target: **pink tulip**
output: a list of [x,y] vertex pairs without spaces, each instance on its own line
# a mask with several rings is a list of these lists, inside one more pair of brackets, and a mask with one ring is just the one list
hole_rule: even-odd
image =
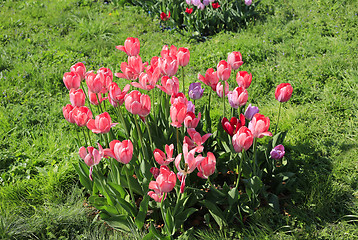
[[190,58],[190,53],[188,49],[183,47],[182,47],[180,48],[179,49],[177,54],[178,62],[179,60],[179,65],[183,67],[187,65],[188,65]]
[[217,75],[219,79],[219,80],[223,81],[227,81],[230,77],[231,72],[231,68],[230,64],[229,64],[224,60],[222,60],[218,63],[217,68]]
[[233,136],[232,141],[233,146],[236,152],[241,152],[244,148],[246,152],[251,146],[253,142],[253,135],[249,129],[247,127],[243,126],[244,127],[241,127],[237,133]]
[[286,83],[282,83],[278,85],[275,92],[275,98],[280,102],[286,102],[290,99],[292,95],[293,89],[291,85],[292,84]]
[[226,117],[223,118],[221,123],[224,130],[231,136],[232,136],[243,126],[245,126],[245,118],[243,114],[240,114],[240,116],[238,120],[236,117],[232,117],[230,120],[230,123]]
[[199,112],[198,116],[199,117],[195,118],[195,114],[192,112],[187,112],[186,116],[184,120],[184,126],[187,128],[196,128],[201,118],[201,113]]
[[75,107],[69,104],[68,104],[62,108],[64,117],[69,123],[73,123],[74,125],[75,121],[73,117],[73,110]]
[[161,82],[162,86],[158,85],[156,86],[161,90],[169,95],[177,94],[179,91],[179,79],[174,76],[171,78],[168,77],[168,76],[164,76],[161,78]]
[[91,111],[88,107],[78,107],[73,110],[73,114],[72,116],[76,124],[80,127],[86,126],[86,125],[89,120],[93,118],[93,115]]
[[264,116],[264,115],[257,113],[253,116],[253,117],[251,121],[249,123],[248,127],[252,133],[254,138],[261,138],[265,136],[272,136],[272,133],[268,131],[270,125],[270,121],[269,118]]
[[228,61],[227,61],[230,65],[233,70],[237,70],[243,63],[241,53],[239,52],[233,51],[235,52],[230,53],[228,56]]
[[117,83],[113,82],[112,82],[109,87],[109,100],[113,107],[121,106],[123,104],[125,96],[129,90],[130,89],[130,85],[128,83],[122,90],[118,87]]
[[197,167],[198,171],[199,171],[197,175],[202,178],[205,179],[206,179],[215,172],[216,160],[216,159],[213,153],[209,152],[208,152],[206,157],[204,159]]
[[148,62],[143,63],[141,58],[138,54],[138,56],[132,56],[128,57],[128,63],[129,67],[130,67],[135,70],[135,71],[138,75],[138,76],[143,72],[145,68],[148,64]]
[[98,105],[108,98],[109,97],[102,97],[102,94],[100,93],[97,94],[92,92],[89,90],[88,92],[90,103],[97,106]]
[[133,114],[137,114],[142,117],[146,117],[150,112],[151,108],[151,101],[149,96],[145,94],[141,94],[139,91],[135,90],[125,96],[125,106],[128,111]]
[[116,46],[117,49],[124,52],[129,56],[136,56],[139,54],[140,48],[140,43],[138,39],[139,38],[136,38],[130,37],[126,39],[123,47],[122,45]]
[[208,86],[212,88],[215,92],[216,90],[216,88],[219,81],[217,74],[217,72],[215,72],[213,68],[208,68],[206,72],[205,77],[200,74],[198,74],[198,79]]
[[168,76],[171,77],[175,75],[177,73],[178,69],[179,63],[176,57],[177,56],[171,56],[171,55],[164,58],[161,58],[157,61],[159,61],[158,66],[160,67],[163,74]]
[[187,111],[187,105],[183,103],[179,103],[171,105],[170,110],[170,116],[172,121],[171,125],[178,128],[182,126],[182,124],[184,121]]
[[165,166],[161,166],[160,169],[160,173],[158,177],[156,178],[156,182],[161,192],[165,192],[166,193],[172,191],[175,185],[177,180],[176,175],[173,171],[170,171],[168,167]]
[[105,79],[103,74],[104,73],[100,72],[96,74],[95,73],[91,73],[87,74],[85,78],[86,78],[86,82],[89,90],[94,93],[100,93],[105,86],[104,83],[105,83]]
[[110,131],[111,127],[115,127],[114,126],[119,123],[113,123],[112,124],[110,115],[106,112],[96,116],[95,119],[90,119],[87,123],[87,127],[94,133],[103,133],[101,134],[107,133]]
[[139,75],[136,71],[135,69],[130,66],[125,62],[122,62],[121,65],[120,70],[121,68],[122,73],[115,73],[115,76],[119,78],[122,78],[130,80],[135,80],[137,79]]
[[101,160],[104,156],[104,154],[102,146],[98,143],[98,150],[91,146],[87,147],[87,151],[86,148],[82,146],[79,150],[79,155],[84,161],[86,165],[90,167],[89,173],[89,177],[91,180],[92,181],[93,180],[92,177],[93,166],[98,165]]
[[76,90],[80,87],[81,79],[81,78],[79,74],[75,72],[66,72],[63,77],[63,81],[67,89],[69,90],[73,89]]
[[78,89],[78,90],[71,89],[69,94],[70,100],[70,101],[73,106],[80,107],[85,105],[85,95],[82,89]]
[[79,75],[81,80],[85,79],[86,71],[85,65],[81,62],[77,63],[76,64],[71,66],[70,70],[71,72],[75,72]]
[[115,159],[119,162],[124,164],[128,164],[131,160],[133,155],[133,145],[131,141],[129,140],[125,140],[121,142],[122,141],[116,140],[114,140],[110,142],[109,146],[110,148],[104,150],[104,155],[107,156],[111,157]]
[[100,68],[97,72],[98,73],[102,73],[104,77],[103,85],[103,89],[102,89],[101,93],[107,93],[109,91],[109,87],[113,80],[113,75],[112,71],[108,68],[105,68],[104,67]]
[[144,73],[144,72],[141,73],[139,77],[139,83],[137,82],[133,82],[131,83],[133,87],[142,88],[140,89],[148,90],[148,91],[152,89],[156,86],[156,84],[160,77],[161,72],[160,68],[156,68],[153,73],[149,72]]
[[159,176],[160,173],[160,169],[155,167],[152,167],[150,170],[150,171],[155,179]]
[[173,45],[171,45],[169,49],[167,45],[164,45],[162,49],[160,54],[162,58],[165,58],[169,56],[176,57],[177,57],[177,53],[178,53],[177,47],[176,47]]
[[172,143],[170,146],[166,144],[165,146],[165,150],[167,155],[165,155],[165,153],[159,149],[155,149],[153,152],[155,160],[157,161],[159,165],[167,165],[175,159],[172,157],[174,148],[174,146]]
[[186,105],[189,103],[186,97],[183,92],[179,92],[175,94],[172,94],[170,100],[170,101],[172,105],[179,103],[184,103]]
[[[159,58],[158,56],[154,56],[154,58],[153,56],[150,62],[150,65],[146,67],[146,72],[149,73],[149,72],[153,74],[156,68],[157,69],[159,65]],[[161,71],[160,72],[161,74]]]
[[[224,89],[223,90],[223,85],[220,81],[216,86],[216,90],[217,94],[220,98],[222,98],[224,93],[223,91]],[[229,92],[229,86],[227,82],[228,81],[224,81],[225,87],[225,95],[226,97]]]
[[252,74],[245,71],[239,71],[236,76],[236,80],[239,87],[244,87],[246,89],[249,87],[252,81]]
[[195,150],[195,152],[200,153],[204,150],[204,147],[201,145],[205,143],[205,141],[213,134],[209,133],[208,133],[202,136],[193,128],[188,128],[187,131],[190,137],[190,138],[186,136],[184,138],[184,144],[188,145],[189,150]]
[[233,108],[237,109],[242,106],[244,106],[247,102],[248,98],[248,94],[247,90],[243,87],[237,87],[231,92],[229,92],[227,96],[228,96],[229,103]]

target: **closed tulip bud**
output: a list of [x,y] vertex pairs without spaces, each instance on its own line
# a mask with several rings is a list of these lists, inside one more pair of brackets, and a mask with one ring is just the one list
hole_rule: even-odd
[[139,91],[135,90],[125,96],[125,106],[127,110],[128,111],[133,114],[137,114],[141,117],[145,117],[146,116],[150,113],[151,107],[151,103],[150,98],[149,96],[145,94],[141,94]]
[[[220,82],[219,82],[216,87],[216,91],[218,96],[221,98],[222,98],[224,94],[223,89],[224,91],[223,86],[224,85]],[[225,87],[225,95],[226,97],[229,92],[229,86],[227,82],[228,81],[224,81]]]
[[199,117],[195,118],[195,114],[192,112],[187,112],[186,116],[184,120],[184,126],[187,128],[196,128],[201,118],[201,113],[199,112],[198,116]]
[[244,148],[246,152],[251,146],[253,142],[253,135],[249,129],[246,127],[244,126],[239,129],[239,131],[233,136],[232,141],[232,143],[235,151],[237,152],[241,152]]
[[170,108],[170,116],[172,121],[171,125],[178,128],[182,126],[182,122],[183,123],[186,116],[187,110],[187,105],[183,103],[176,103],[178,104],[173,104]]
[[272,136],[272,133],[268,131],[270,125],[270,121],[269,118],[264,116],[264,115],[258,113],[257,112],[249,123],[248,127],[252,133],[254,138],[261,138],[265,136]]
[[103,88],[101,92],[102,93],[107,93],[109,91],[109,87],[113,80],[113,75],[112,71],[108,68],[105,68],[104,67],[100,68],[97,72],[97,73],[101,72],[103,74],[104,78],[103,84]]
[[284,146],[282,145],[276,145],[278,146],[274,147],[270,153],[271,157],[274,159],[278,160],[282,158],[283,158],[283,157],[285,154]]
[[116,46],[117,49],[124,52],[129,56],[136,56],[139,54],[140,50],[140,43],[138,39],[139,38],[136,38],[130,37],[126,39],[123,47],[122,45]]
[[286,102],[290,99],[292,95],[293,89],[291,85],[292,84],[286,83],[282,83],[278,85],[275,92],[275,98],[280,102]]
[[86,126],[87,122],[93,117],[92,113],[88,107],[77,107],[79,108],[75,108],[72,115],[74,120],[76,124],[80,127]]
[[75,72],[79,75],[81,80],[84,80],[85,79],[86,71],[85,65],[81,62],[77,63],[76,64],[71,66],[70,70],[71,72]]
[[87,147],[87,151],[86,148],[82,146],[79,150],[79,155],[84,161],[86,165],[90,167],[89,173],[89,177],[91,180],[92,181],[93,180],[92,177],[93,166],[98,165],[101,160],[104,156],[104,152],[102,147],[98,142],[98,150],[91,146]]
[[208,152],[206,157],[204,159],[197,167],[198,171],[199,171],[197,175],[202,178],[205,179],[206,179],[215,172],[216,163],[216,159],[213,153],[209,152]]
[[201,83],[191,83],[189,87],[188,94],[190,98],[196,100],[200,99],[203,95],[204,90],[205,89],[201,88]]
[[246,119],[251,120],[256,113],[259,113],[259,108],[255,106],[252,106],[250,103],[246,110],[244,114],[244,117],[245,115]]
[[252,4],[252,0],[245,0],[245,5],[250,6]]
[[100,93],[105,86],[104,85],[104,76],[102,72],[100,72],[96,74],[94,73],[90,73],[84,78],[86,78],[86,82],[89,90],[94,93]]
[[85,95],[82,89],[78,89],[78,90],[71,89],[70,94],[69,92],[70,101],[73,106],[80,107],[85,105]]
[[112,124],[110,115],[106,112],[96,116],[95,119],[90,119],[87,123],[87,127],[94,133],[100,133],[102,134],[107,133],[110,131],[111,127],[115,127],[114,126],[119,123],[113,123]]
[[148,62],[143,63],[141,58],[138,54],[138,56],[134,56],[128,57],[128,66],[135,70],[138,76],[143,72],[145,68],[148,63]]
[[63,77],[63,81],[67,89],[69,90],[73,89],[76,90],[80,87],[81,79],[81,78],[79,74],[75,72],[66,72]]
[[112,82],[109,87],[109,100],[113,107],[121,106],[123,104],[125,97],[130,88],[130,86],[128,83],[122,90],[118,87],[117,83],[113,82]]
[[68,104],[62,108],[64,117],[69,123],[73,123],[74,125],[75,121],[73,117],[73,111],[75,107],[69,104]]
[[239,87],[244,87],[246,89],[249,87],[252,81],[252,74],[245,71],[239,71],[236,76],[236,80]]
[[190,53],[188,49],[183,47],[179,48],[177,55],[178,61],[180,66],[184,67],[184,66],[188,65],[190,58]]
[[168,192],[172,191],[176,183],[177,179],[176,174],[172,171],[170,171],[168,167],[164,166],[161,166],[160,169],[160,173],[156,180],[157,183],[161,192]]
[[228,93],[228,97],[229,103],[233,108],[237,109],[240,107],[245,105],[248,99],[248,94],[247,90],[243,87],[236,87],[233,91]]
[[218,63],[217,68],[217,75],[219,79],[219,80],[223,81],[227,81],[230,77],[231,72],[231,68],[230,64],[229,64],[224,60],[222,60]]
[[184,94],[185,93],[179,92],[176,94],[172,94],[170,99],[170,103],[173,105],[174,104],[180,103],[184,103],[186,106],[189,102]]
[[230,65],[233,70],[237,70],[243,63],[242,58],[242,56],[240,52],[235,51],[231,53],[228,56],[228,61],[227,61]]

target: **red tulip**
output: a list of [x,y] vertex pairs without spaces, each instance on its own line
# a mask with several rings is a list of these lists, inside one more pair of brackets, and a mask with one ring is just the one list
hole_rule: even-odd
[[104,154],[102,146],[98,143],[98,150],[91,146],[87,147],[87,151],[86,148],[82,146],[79,150],[79,156],[84,160],[85,164],[89,166],[90,168],[89,173],[89,177],[91,180],[92,181],[93,180],[92,177],[93,166],[98,165],[101,160],[104,156]]
[[161,86],[159,85],[155,85],[161,90],[169,95],[177,94],[179,91],[179,79],[174,76],[171,78],[170,78],[167,76],[163,76],[161,79]]
[[251,146],[253,142],[253,135],[249,129],[247,127],[243,126],[244,127],[241,127],[237,133],[233,136],[232,141],[233,146],[236,152],[241,152],[244,148],[246,152]]
[[80,127],[86,126],[87,122],[94,117],[91,111],[88,107],[78,107],[73,110],[72,116],[76,124]]
[[69,123],[73,123],[74,125],[75,121],[73,117],[73,110],[75,107],[69,104],[68,104],[62,108],[64,117]]
[[113,82],[112,82],[109,87],[109,100],[113,107],[121,106],[123,104],[125,96],[129,90],[130,89],[130,85],[128,83],[122,90],[118,87],[117,83]]
[[182,126],[182,124],[184,121],[187,111],[187,105],[183,103],[177,103],[170,106],[170,116],[172,121],[171,125],[178,128]]
[[162,21],[166,21],[169,20],[171,12],[170,14],[170,12],[169,10],[168,15],[166,13],[162,12],[160,15],[160,17]]
[[206,157],[204,159],[197,167],[198,171],[199,171],[197,175],[202,178],[205,179],[206,179],[215,172],[216,160],[216,159],[213,153],[209,152],[208,152]]
[[230,119],[230,123],[226,117],[223,118],[221,123],[224,130],[231,136],[232,136],[243,126],[245,126],[245,118],[243,114],[240,114],[240,119],[235,118],[237,117],[233,117]]
[[185,12],[189,14],[192,14],[193,10],[193,8],[186,8]]
[[69,94],[70,100],[70,101],[73,106],[80,107],[85,105],[85,95],[82,89],[78,89],[78,90],[71,89]]
[[224,60],[222,60],[218,63],[217,68],[217,75],[220,80],[225,81],[229,79],[230,77],[231,72],[231,68],[230,64],[229,64]]
[[126,39],[123,47],[122,45],[116,46],[117,49],[124,52],[129,56],[136,56],[139,54],[140,48],[140,43],[138,39],[139,38],[136,38],[130,37]]
[[239,87],[244,87],[246,89],[249,87],[252,81],[252,73],[248,74],[248,72],[244,71],[239,71],[236,76],[236,80]]
[[183,47],[179,48],[179,49],[177,53],[177,57],[179,62],[179,65],[183,67],[187,65],[188,65],[190,58],[190,53],[188,49]]
[[151,108],[151,101],[149,96],[145,94],[141,94],[139,91],[135,90],[125,96],[125,106],[128,111],[133,114],[137,114],[142,117],[143,117],[147,116],[150,112]]
[[237,70],[243,63],[241,53],[239,52],[233,51],[235,52],[230,53],[228,56],[228,61],[227,61],[230,65],[233,70]]
[[231,92],[229,92],[227,96],[228,96],[229,103],[233,108],[237,109],[242,106],[244,106],[247,102],[248,98],[248,94],[247,90],[243,87],[237,87]]
[[208,68],[206,72],[205,77],[200,74],[198,74],[198,79],[208,86],[212,88],[215,92],[216,90],[216,88],[219,81],[217,74],[217,72],[215,72],[213,68]]
[[109,149],[105,149],[104,152],[105,156],[107,156],[111,157],[115,159],[119,162],[124,164],[128,164],[131,160],[133,155],[133,145],[131,141],[129,140],[125,140],[121,142],[122,141],[116,140],[114,140],[110,142],[109,146],[110,148]]
[[175,159],[172,157],[174,148],[174,146],[172,143],[170,146],[166,144],[165,146],[165,150],[167,155],[165,155],[165,153],[159,149],[155,149],[153,152],[155,160],[157,161],[159,165],[167,165]]
[[91,73],[87,74],[85,78],[86,78],[86,82],[89,90],[94,93],[100,93],[105,87],[104,82],[105,84],[105,79],[103,74],[104,73],[100,72],[96,74],[95,73]]
[[184,126],[187,128],[196,128],[201,118],[201,113],[199,112],[198,116],[199,117],[195,118],[195,114],[192,112],[187,112],[186,116],[184,120]]
[[220,7],[219,3],[212,3],[213,10],[214,9],[216,9]]
[[291,85],[292,84],[286,83],[282,83],[278,85],[275,92],[275,98],[280,102],[286,102],[290,99],[292,95],[293,89]]
[[186,144],[190,150],[195,150],[195,152],[200,153],[204,150],[204,147],[201,145],[205,143],[205,141],[213,134],[209,133],[208,133],[202,136],[193,128],[188,128],[187,131],[190,137],[190,138],[186,136],[184,138],[184,145]]
[[254,138],[261,138],[265,136],[272,136],[272,133],[268,131],[270,125],[270,121],[269,118],[264,116],[264,115],[257,113],[253,116],[253,117],[251,121],[249,123],[248,127],[252,133]]
[[76,64],[71,66],[70,70],[71,72],[75,72],[80,75],[81,80],[85,79],[86,71],[85,65],[81,62],[77,63]]
[[63,81],[67,89],[69,90],[73,89],[76,90],[80,87],[81,79],[81,78],[79,74],[75,72],[66,72],[63,77]]
[[110,131],[111,127],[115,127],[114,126],[119,123],[113,123],[112,124],[110,115],[106,112],[96,116],[95,119],[90,119],[87,123],[87,127],[94,133],[107,133]]

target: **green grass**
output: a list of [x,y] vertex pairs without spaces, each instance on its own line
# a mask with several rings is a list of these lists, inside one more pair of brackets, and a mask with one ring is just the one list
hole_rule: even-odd
[[[223,32],[203,42],[199,42],[173,31],[160,31],[158,19],[153,20],[136,7],[115,8],[102,2],[65,0],[60,2],[36,1],[1,1],[0,6],[0,197],[0,237],[21,239],[34,238],[46,239],[55,238],[97,239],[101,236],[114,239],[124,237],[117,232],[108,232],[105,227],[91,224],[86,210],[82,205],[85,198],[79,189],[77,177],[71,164],[78,160],[75,134],[62,115],[61,108],[68,103],[68,93],[62,82],[63,73],[75,62],[84,61],[88,70],[109,67],[115,72],[119,72],[120,63],[125,60],[125,55],[114,48],[128,37],[138,37],[141,43],[141,57],[148,62],[152,56],[158,55],[164,44],[189,47],[191,54],[190,64],[186,69],[186,84],[195,81],[198,73],[204,74],[207,68],[214,67],[233,50],[239,51],[243,54],[244,65],[240,69],[253,73],[253,82],[249,89],[249,102],[259,106],[260,112],[271,119],[271,130],[276,124],[279,103],[273,99],[275,87],[282,82],[290,82],[295,90],[292,99],[283,105],[279,129],[288,131],[285,143],[291,167],[297,174],[296,184],[283,207],[288,214],[275,213],[268,209],[261,209],[246,224],[240,233],[230,229],[221,232],[214,230],[198,230],[194,235],[199,239],[219,239],[236,237],[246,239],[353,239],[357,236],[358,196],[357,119],[358,67],[357,37],[358,7],[354,1],[321,1],[295,0],[263,1],[258,9],[260,17],[236,33]],[[221,116],[220,102],[214,105],[213,116]],[[199,102],[201,106],[208,102],[206,96]]]

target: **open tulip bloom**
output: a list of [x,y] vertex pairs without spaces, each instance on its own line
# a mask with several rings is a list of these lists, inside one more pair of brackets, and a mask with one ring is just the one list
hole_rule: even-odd
[[[62,77],[69,94],[68,104],[62,108],[63,116],[77,132],[83,133],[83,138],[77,137],[79,161],[75,167],[81,182],[91,195],[89,202],[102,211],[101,218],[109,224],[117,224],[118,218],[124,229],[129,231],[136,226],[142,231],[145,225],[164,223],[164,227],[156,230],[159,234],[167,236],[177,235],[177,227],[185,224],[190,215],[200,208],[211,214],[217,223],[237,224],[241,219],[235,216],[251,217],[244,208],[253,213],[267,195],[266,189],[270,189],[270,197],[277,191],[272,184],[285,168],[275,168],[275,161],[283,158],[285,150],[282,144],[285,134],[278,133],[271,141],[259,141],[265,136],[271,136],[269,118],[259,113],[258,107],[249,104],[243,114],[243,107],[247,104],[249,87],[252,82],[252,75],[245,71],[239,71],[236,75],[235,87],[229,91],[228,81],[232,71],[242,67],[243,60],[240,52],[231,52],[226,60],[218,62],[216,70],[206,67],[205,75],[197,75],[200,82],[191,84],[186,91],[178,92],[181,86],[176,74],[180,65],[182,69],[189,64],[190,54],[188,48],[178,48],[173,45],[163,47],[159,56],[152,57],[149,64],[139,56],[140,44],[138,38],[127,38],[122,46],[115,47],[128,55],[128,62],[121,63],[121,73],[114,73],[108,68],[101,68],[97,71],[87,71],[83,63],[77,63]],[[210,111],[211,91],[217,91],[212,97],[218,107],[224,107],[224,113],[217,129],[212,129]],[[292,86],[286,82],[277,86],[274,97],[281,103],[288,101],[292,94]],[[199,1],[187,0],[192,4],[212,10],[211,0]],[[225,115],[225,103],[228,99],[231,108],[231,115]],[[209,93],[205,95],[201,83],[208,86]],[[153,230],[149,226],[147,239],[151,239]],[[121,127],[112,128],[118,123],[112,123],[112,117],[115,122],[121,122]],[[188,100],[188,96],[195,101],[196,106]],[[137,121],[138,116],[144,121]],[[207,106],[205,97],[209,100]]]

